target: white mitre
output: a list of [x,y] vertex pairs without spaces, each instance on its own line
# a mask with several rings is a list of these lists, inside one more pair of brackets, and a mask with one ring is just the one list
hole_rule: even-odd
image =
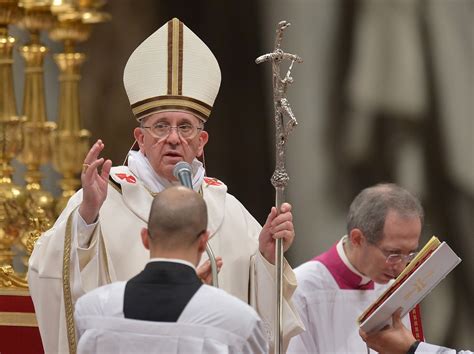
[[173,18],[155,32],[139,45],[131,55],[124,70],[124,84],[134,116],[139,120],[156,112],[181,110],[188,111],[204,121],[208,119],[220,86],[221,78],[220,68],[216,59],[206,44],[178,19]]

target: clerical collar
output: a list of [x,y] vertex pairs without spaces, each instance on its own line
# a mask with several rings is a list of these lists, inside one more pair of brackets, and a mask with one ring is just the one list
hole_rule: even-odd
[[[128,159],[128,166],[130,170],[147,188],[152,193],[158,193],[167,188],[173,185],[179,185],[179,182],[169,181],[157,174],[151,165],[147,157],[140,151],[129,150]],[[193,188],[197,193],[200,189],[205,175],[205,171],[202,163],[198,160],[194,159],[191,165],[193,180],[192,179]]]
[[[362,276],[360,273],[355,270],[348,260],[342,247],[342,239],[336,244],[335,244],[327,251],[312,260],[322,263],[333,277],[340,289],[349,290],[374,290],[374,282],[370,280],[366,282],[367,278]],[[340,246],[341,252],[338,250]]]
[[337,243],[336,248],[339,255],[339,256],[345,265],[354,273],[361,277],[361,281],[360,281],[359,285],[363,285],[368,283],[372,280],[370,278],[364,275],[357,270],[350,262],[348,258],[344,249],[343,244],[349,241],[348,236],[346,235]]
[[157,262],[167,262],[178,263],[186,265],[192,267],[195,271],[196,269],[196,267],[190,262],[182,259],[170,258],[152,258],[146,263]]

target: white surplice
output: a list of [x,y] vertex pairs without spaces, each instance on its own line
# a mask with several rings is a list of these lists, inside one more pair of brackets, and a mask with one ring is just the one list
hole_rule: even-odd
[[[357,319],[364,311],[389,285],[383,285],[375,283],[358,272],[349,262],[345,255],[341,240],[326,252],[312,260],[303,264],[295,269],[298,285],[293,297],[293,302],[298,311],[305,327],[306,331],[291,339],[287,353],[319,353],[323,354],[332,353],[356,353],[367,354],[367,347],[359,335],[359,328]],[[404,323],[408,325],[405,317]]]
[[126,353],[136,353],[140,352],[153,353],[244,353],[255,354],[268,352],[268,345],[262,321],[251,307],[220,289],[205,285],[201,286],[188,303],[179,317],[176,323],[166,322],[156,322],[125,319],[123,311],[125,282],[117,282],[96,289],[81,297],[76,303],[75,314],[78,336],[78,353],[90,353],[94,352],[109,353],[121,352]]
[[439,346],[423,342],[420,342],[415,352],[415,354],[471,354],[474,352],[467,350],[456,351],[455,349],[453,349]]
[[[153,197],[149,188],[133,175],[127,166],[112,167],[110,176],[116,183],[109,183],[107,198],[100,210],[99,218],[86,249],[78,245],[78,207],[82,200],[82,189],[69,200],[67,206],[51,229],[45,232],[37,242],[30,258],[28,278],[44,348],[47,353],[68,352],[66,314],[65,301],[63,290],[63,251],[65,235],[70,235],[72,240],[71,253],[70,281],[73,304],[83,294],[99,286],[113,282],[127,280],[141,271],[148,259],[148,252],[141,243],[140,230],[146,225]],[[221,182],[212,178],[204,178],[200,188],[208,209],[210,237],[209,242],[216,256],[221,256],[224,264],[219,274],[219,287],[253,306],[262,319],[269,341],[273,341],[274,311],[274,266],[267,262],[258,250],[258,238],[261,227],[239,201],[227,192],[227,187]],[[296,286],[296,279],[290,266],[285,261],[284,274],[284,343],[302,330],[302,324],[290,300]],[[204,253],[201,263],[208,259]]]

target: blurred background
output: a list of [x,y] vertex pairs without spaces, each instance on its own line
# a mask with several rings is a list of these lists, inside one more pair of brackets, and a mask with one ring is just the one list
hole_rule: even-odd
[[[295,83],[288,89],[288,97],[299,124],[289,139],[287,157],[290,184],[287,190],[287,200],[293,204],[296,240],[287,257],[294,268],[327,249],[345,233],[345,219],[349,204],[361,189],[380,182],[395,182],[410,190],[422,200],[426,215],[422,244],[433,234],[448,242],[463,261],[422,303],[422,315],[427,341],[474,351],[474,119],[474,0],[285,0],[195,1],[120,0],[108,2],[103,9],[112,15],[111,21],[94,26],[91,38],[77,47],[88,56],[82,67],[80,94],[81,124],[92,133],[91,143],[100,137],[106,145],[104,155],[120,165],[133,141],[132,130],[136,126],[122,82],[123,69],[130,54],[143,40],[171,18],[177,17],[196,33],[213,51],[221,67],[222,85],[210,119],[205,126],[211,137],[205,151],[206,174],[224,180],[230,190],[262,224],[274,201],[274,190],[269,181],[274,169],[274,127],[270,64],[255,65],[255,57],[273,51],[276,25],[282,19],[292,23],[285,33],[282,48],[303,58],[304,63],[295,65],[292,72]],[[57,121],[58,68],[49,54],[45,60],[46,107],[48,120]],[[14,78],[18,108],[21,104],[24,75],[23,62],[14,51]],[[47,164],[41,168],[45,175],[44,188],[58,194],[58,174]],[[21,45],[29,38],[24,31],[12,26],[10,32]],[[60,52],[62,46],[42,34],[42,41],[54,52]],[[24,167],[15,161],[15,180],[22,185]]]

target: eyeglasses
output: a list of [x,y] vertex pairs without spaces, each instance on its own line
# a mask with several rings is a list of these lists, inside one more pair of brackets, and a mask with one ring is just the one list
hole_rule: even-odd
[[413,252],[406,255],[397,253],[390,253],[387,255],[388,252],[379,247],[378,245],[371,243],[371,244],[382,252],[386,258],[386,263],[391,265],[395,265],[400,263],[401,262],[405,262],[403,263],[408,264],[410,262],[417,256],[418,252]]
[[158,122],[151,126],[141,126],[145,129],[149,129],[151,135],[158,139],[162,139],[168,137],[172,129],[176,129],[177,133],[184,139],[193,139],[197,134],[197,133],[203,129],[202,127],[197,127],[191,124],[186,123],[176,126],[172,126],[165,122]]

